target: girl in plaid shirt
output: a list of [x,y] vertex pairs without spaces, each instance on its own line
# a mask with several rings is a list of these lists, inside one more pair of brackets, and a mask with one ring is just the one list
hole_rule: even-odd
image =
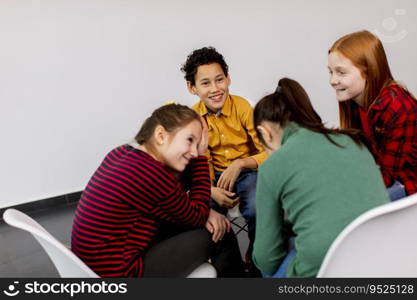
[[382,43],[377,37],[368,31],[360,31],[343,36],[334,43],[328,53],[328,66],[330,74],[330,84],[336,91],[336,96],[339,102],[339,111],[341,128],[355,128],[361,131],[382,173],[385,184],[392,201],[399,199],[417,192],[417,100],[407,89],[395,81],[391,73]]

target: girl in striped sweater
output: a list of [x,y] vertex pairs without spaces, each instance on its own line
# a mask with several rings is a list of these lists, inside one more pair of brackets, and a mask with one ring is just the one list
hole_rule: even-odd
[[195,268],[210,258],[220,277],[225,276],[240,277],[243,273],[243,267],[236,239],[231,231],[229,221],[223,216],[210,209],[210,181],[207,158],[203,155],[207,149],[207,128],[198,115],[188,107],[176,104],[170,104],[159,108],[146,120],[135,139],[135,143],[120,146],[110,152],[93,175],[83,193],[77,208],[73,225],[71,241],[71,249],[92,269],[101,277],[185,277]]

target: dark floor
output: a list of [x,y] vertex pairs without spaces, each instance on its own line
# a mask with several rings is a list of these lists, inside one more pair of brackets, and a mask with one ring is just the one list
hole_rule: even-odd
[[[1,220],[0,223],[0,277],[58,277],[58,274],[49,258],[38,242],[28,233],[18,229],[9,226]],[[63,243],[69,246],[72,222],[76,203],[61,206],[51,209],[29,214],[55,237]],[[241,232],[238,236],[239,243],[243,256],[245,252],[248,244],[247,233]],[[243,222],[240,217],[239,223]]]

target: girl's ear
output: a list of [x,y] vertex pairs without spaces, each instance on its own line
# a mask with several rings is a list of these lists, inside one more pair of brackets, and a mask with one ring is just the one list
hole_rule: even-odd
[[272,139],[272,136],[270,130],[267,126],[262,125],[258,125],[257,128],[258,130],[261,134],[263,139],[266,143],[270,143]]
[[196,90],[195,85],[194,85],[189,81],[187,81],[187,88],[190,93],[194,95],[198,94],[197,93]]
[[154,139],[157,145],[162,145],[166,142],[167,136],[168,133],[162,125],[157,125],[154,131]]

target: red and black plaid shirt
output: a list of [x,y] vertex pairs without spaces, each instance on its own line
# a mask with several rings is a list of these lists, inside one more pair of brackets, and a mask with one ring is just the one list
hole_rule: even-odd
[[376,101],[367,114],[362,110],[360,110],[362,129],[365,135],[371,142],[371,151],[377,163],[380,167],[384,180],[386,186],[389,187],[397,180],[404,184],[407,194],[410,195],[417,192],[417,101],[404,89],[397,85],[393,84],[383,89],[378,97]]

